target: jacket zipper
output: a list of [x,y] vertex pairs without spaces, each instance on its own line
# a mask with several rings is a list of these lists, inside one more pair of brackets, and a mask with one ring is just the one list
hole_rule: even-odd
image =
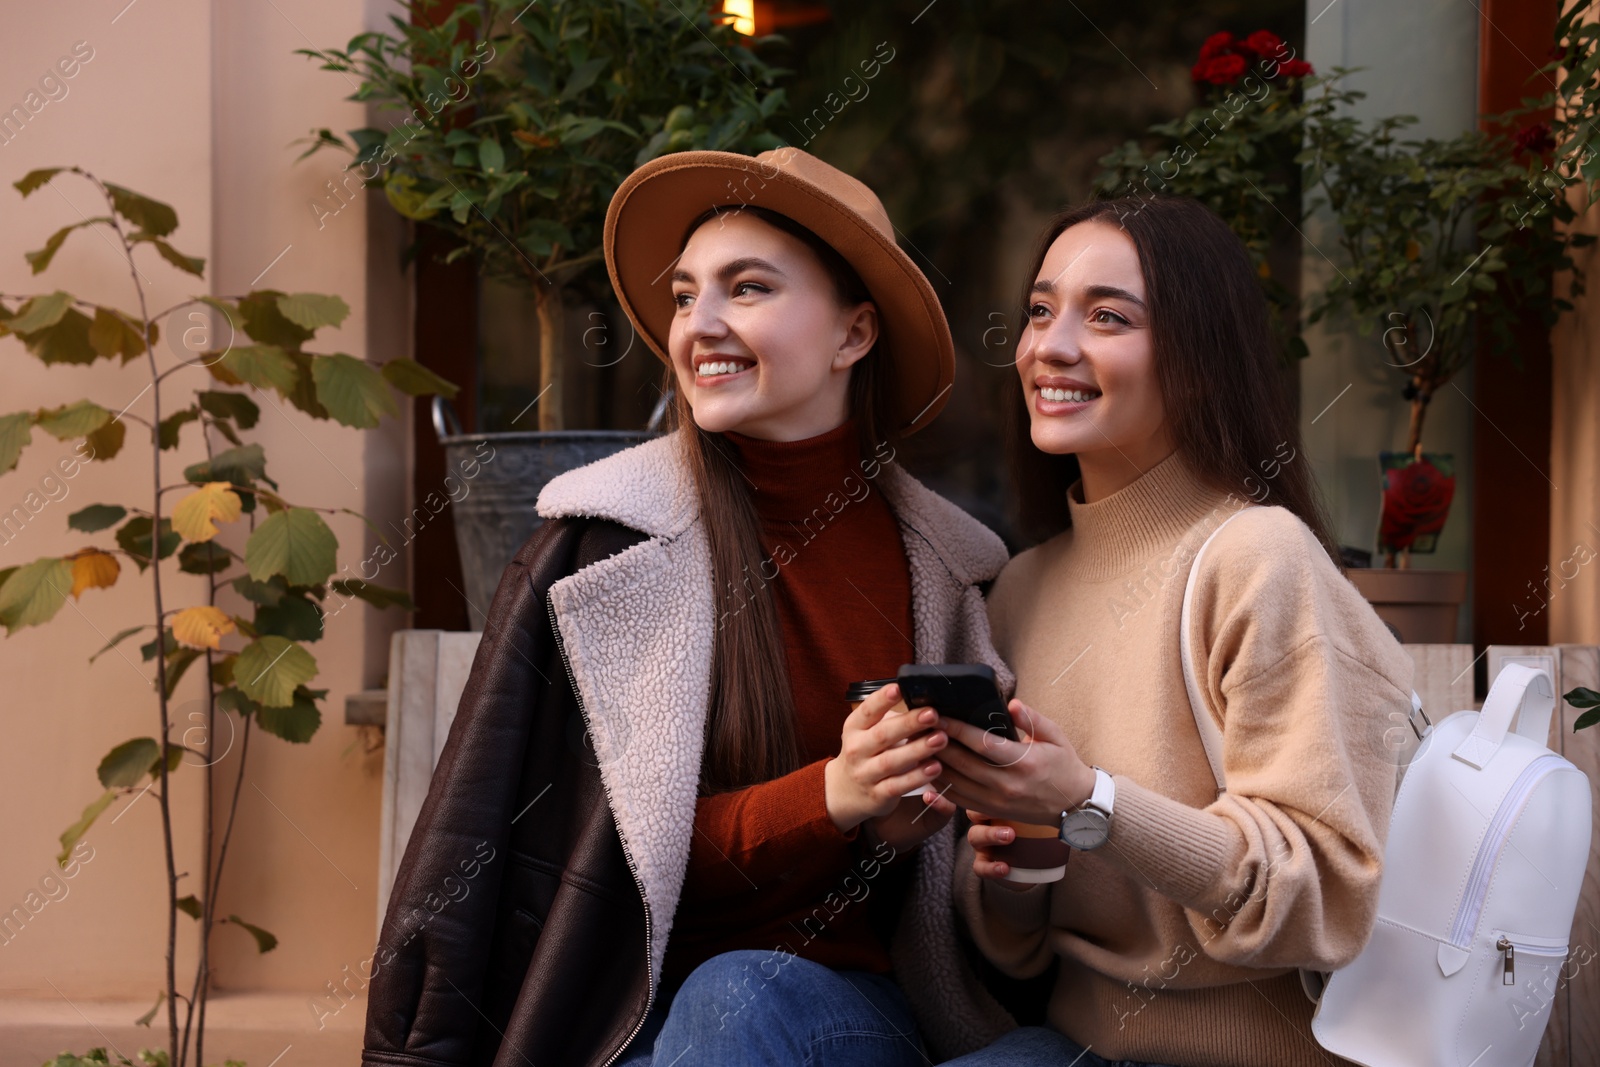
[[1525,953],[1539,956],[1558,957],[1564,960],[1570,951],[1569,944],[1549,944],[1522,939],[1514,940],[1502,933],[1496,943],[1496,948],[1504,955],[1503,985],[1516,985],[1514,972],[1516,953],[1519,949]]
[[1463,898],[1451,931],[1450,943],[1457,948],[1469,950],[1480,919],[1487,893],[1498,858],[1517,816],[1534,788],[1545,775],[1567,762],[1559,755],[1548,753],[1531,761],[1514,781],[1491,820],[1470,869]]
[[[639,892],[644,911],[646,928],[645,957],[647,980],[647,1001],[645,1011],[623,1045],[605,1061],[602,1067],[609,1067],[617,1060],[643,1028],[654,1003],[655,989],[651,952],[653,941],[651,911],[647,895],[633,858],[619,832],[619,839],[625,860]],[[583,717],[586,729],[592,733],[592,725],[575,680],[556,618],[553,602],[546,596],[547,610],[560,657],[563,663],[573,696]],[[617,810],[609,785],[601,773],[601,782],[606,794],[608,805],[614,817]]]

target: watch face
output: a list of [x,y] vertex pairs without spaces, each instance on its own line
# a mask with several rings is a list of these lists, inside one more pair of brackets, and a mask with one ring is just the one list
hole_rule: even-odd
[[1108,836],[1109,822],[1104,813],[1092,808],[1088,808],[1072,812],[1063,820],[1061,834],[1062,839],[1072,847],[1082,850],[1092,850],[1104,844]]

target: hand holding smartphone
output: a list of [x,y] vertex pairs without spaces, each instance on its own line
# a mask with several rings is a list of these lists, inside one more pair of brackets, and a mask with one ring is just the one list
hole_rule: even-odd
[[906,664],[899,669],[897,679],[907,708],[933,707],[942,715],[955,718],[986,731],[992,731],[1009,740],[1016,741],[1018,736],[999,690],[993,669],[983,664]]

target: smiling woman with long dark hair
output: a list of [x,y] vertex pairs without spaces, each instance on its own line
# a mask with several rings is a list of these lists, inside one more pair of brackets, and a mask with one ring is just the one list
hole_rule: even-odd
[[[1309,1031],[1312,1008],[1296,969],[1331,970],[1353,959],[1371,933],[1397,769],[1381,739],[1410,709],[1411,662],[1337,565],[1246,249],[1215,214],[1190,199],[1095,202],[1060,215],[1046,230],[1028,276],[1028,319],[1017,348],[1017,489],[1026,522],[1041,543],[1010,561],[988,600],[995,644],[1018,675],[1011,711],[1025,737],[1014,743],[941,719],[955,743],[941,757],[949,795],[972,812],[958,903],[980,948],[1008,975],[1032,977],[1060,959],[1045,1028],[1023,1028],[959,1064],[1003,1064],[1049,1055],[1085,1067],[1110,1061],[1239,1067],[1308,1067],[1328,1062]],[[1045,885],[1007,882],[1010,867],[991,851],[1015,838],[992,818],[1056,825],[1073,849],[1063,880]],[[1197,708],[1221,735],[1212,753],[1198,730],[1182,660],[1192,657]],[[1193,568],[1189,648],[1180,648],[1181,612]]]
[[[991,646],[980,588],[1007,559],[1001,539],[896,465],[894,444],[936,417],[954,381],[952,338],[929,282],[900,249],[879,199],[861,183],[805,153],[786,149],[753,158],[718,152],[671,153],[640,168],[614,194],[605,231],[605,256],[619,300],[676,392],[672,433],[552,480],[538,499],[544,522],[503,576],[458,714],[397,876],[371,988],[365,1062],[392,1065],[906,1064],[973,1049],[1010,1021],[965,964],[951,903],[954,805],[930,788],[947,740],[930,711],[894,715],[895,684],[851,702],[851,684],[892,677],[904,662],[984,661],[1010,681]],[[414,932],[410,916],[428,908],[480,846],[472,891]]]

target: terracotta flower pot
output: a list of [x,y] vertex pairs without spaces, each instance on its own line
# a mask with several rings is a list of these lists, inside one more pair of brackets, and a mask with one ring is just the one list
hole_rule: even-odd
[[1467,572],[1458,571],[1377,568],[1350,568],[1347,575],[1384,621],[1398,631],[1403,642],[1413,644],[1447,644],[1458,642],[1457,624],[1460,605],[1465,601],[1467,587]]

